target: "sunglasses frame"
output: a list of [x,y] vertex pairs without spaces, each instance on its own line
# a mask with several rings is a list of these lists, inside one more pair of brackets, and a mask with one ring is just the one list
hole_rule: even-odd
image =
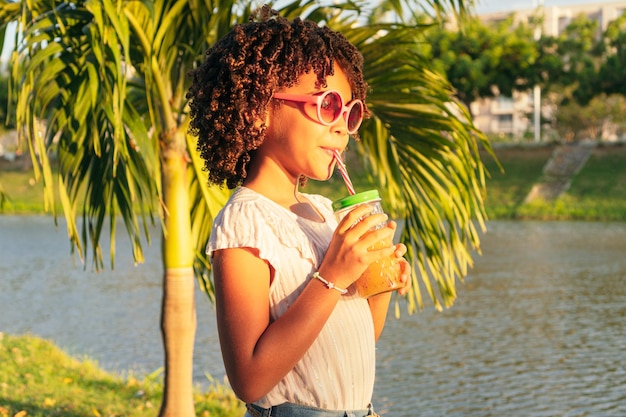
[[[343,98],[339,92],[335,90],[329,90],[308,95],[300,94],[278,93],[274,94],[273,98],[282,100],[305,103],[316,104],[317,121],[322,125],[329,126],[335,123],[343,116],[346,123],[346,127],[349,134],[353,134],[357,132],[362,123],[364,116],[364,105],[361,99],[356,99],[344,104]],[[323,101],[329,94],[333,94],[338,97],[341,108],[336,117],[331,121],[327,122],[323,119],[321,114]],[[360,118],[354,129],[350,129],[348,121],[349,116],[355,105],[360,106]]]

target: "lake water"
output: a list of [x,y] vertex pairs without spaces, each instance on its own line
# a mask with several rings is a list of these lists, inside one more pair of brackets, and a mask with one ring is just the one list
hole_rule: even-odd
[[[472,417],[481,416],[594,416],[626,416],[626,223],[528,222],[491,222],[482,240],[483,257],[479,257],[464,284],[459,284],[457,300],[453,308],[438,313],[429,304],[423,312],[410,316],[403,310],[401,319],[390,317],[377,349],[378,361],[374,404],[382,416]],[[50,217],[0,216],[0,331],[12,334],[32,333],[47,338],[77,357],[89,356],[110,372],[148,374],[162,367],[163,357],[159,324],[161,288],[161,269],[158,240],[146,250],[147,263],[134,267],[120,233],[115,272],[94,273],[71,256],[63,224],[56,231]],[[206,373],[222,381],[224,374],[214,320],[214,309],[200,290],[197,294],[198,327],[194,361],[195,379],[198,384],[206,383]]]

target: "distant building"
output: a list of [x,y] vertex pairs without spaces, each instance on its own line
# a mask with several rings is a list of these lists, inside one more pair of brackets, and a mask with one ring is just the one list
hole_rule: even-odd
[[[526,93],[515,93],[513,97],[499,97],[492,99],[482,99],[471,104],[471,109],[476,126],[486,133],[504,134],[511,135],[518,138],[524,135],[532,137],[534,129],[533,122],[535,110],[535,97],[540,97],[536,92],[530,91]],[[626,1],[619,1],[615,2],[593,3],[588,4],[567,6],[551,6],[542,8],[543,20],[541,30],[541,34],[552,36],[557,36],[568,26],[573,19],[581,14],[585,14],[589,19],[597,21],[599,28],[598,36],[605,31],[609,23],[622,15],[626,12]],[[484,22],[496,22],[505,20],[513,14],[513,25],[531,23],[538,10],[530,8],[513,12],[501,12],[480,14],[479,18]],[[551,109],[541,106],[541,114],[549,114]]]
[[[574,18],[581,14],[585,14],[590,20],[596,20],[599,24],[599,30],[602,32],[607,29],[608,23],[620,17],[626,10],[626,1],[619,1],[615,2],[592,3],[588,4],[567,6],[542,6],[544,19],[543,18],[542,33],[551,36],[556,36],[564,30]],[[514,25],[522,23],[530,23],[535,15],[536,9],[530,8],[513,12],[503,12],[480,14],[479,17],[483,22],[494,22],[501,21],[514,14]]]

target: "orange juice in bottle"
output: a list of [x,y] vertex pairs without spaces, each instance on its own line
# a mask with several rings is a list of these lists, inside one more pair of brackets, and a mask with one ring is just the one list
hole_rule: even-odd
[[[392,291],[400,288],[404,285],[400,282],[400,269],[399,260],[393,255],[383,258],[369,265],[362,275],[355,282],[355,286],[360,296],[365,298],[388,291]],[[380,196],[377,190],[370,190],[349,196],[334,202],[333,207],[338,222],[351,210],[361,205],[370,205],[373,209],[372,214],[383,213]],[[393,243],[391,238],[381,240],[369,249],[378,249],[391,246]],[[386,223],[381,223],[374,228],[374,230],[385,227]]]

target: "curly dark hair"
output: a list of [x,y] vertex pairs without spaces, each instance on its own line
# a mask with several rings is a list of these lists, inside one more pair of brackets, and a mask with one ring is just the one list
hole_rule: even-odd
[[206,52],[206,59],[198,68],[191,71],[192,84],[186,96],[189,100],[191,121],[189,131],[198,138],[197,147],[208,171],[209,183],[226,186],[231,189],[241,184],[247,175],[247,167],[257,148],[262,145],[267,127],[258,121],[264,121],[275,89],[296,85],[302,74],[312,71],[317,75],[317,87],[326,87],[326,76],[332,75],[335,61],[345,73],[351,86],[353,97],[365,101],[367,85],[363,78],[362,70],[363,58],[359,51],[341,34],[326,27],[320,27],[316,23],[298,18],[291,21],[278,15],[276,11],[265,5],[251,17],[250,22],[237,25],[225,36]]

